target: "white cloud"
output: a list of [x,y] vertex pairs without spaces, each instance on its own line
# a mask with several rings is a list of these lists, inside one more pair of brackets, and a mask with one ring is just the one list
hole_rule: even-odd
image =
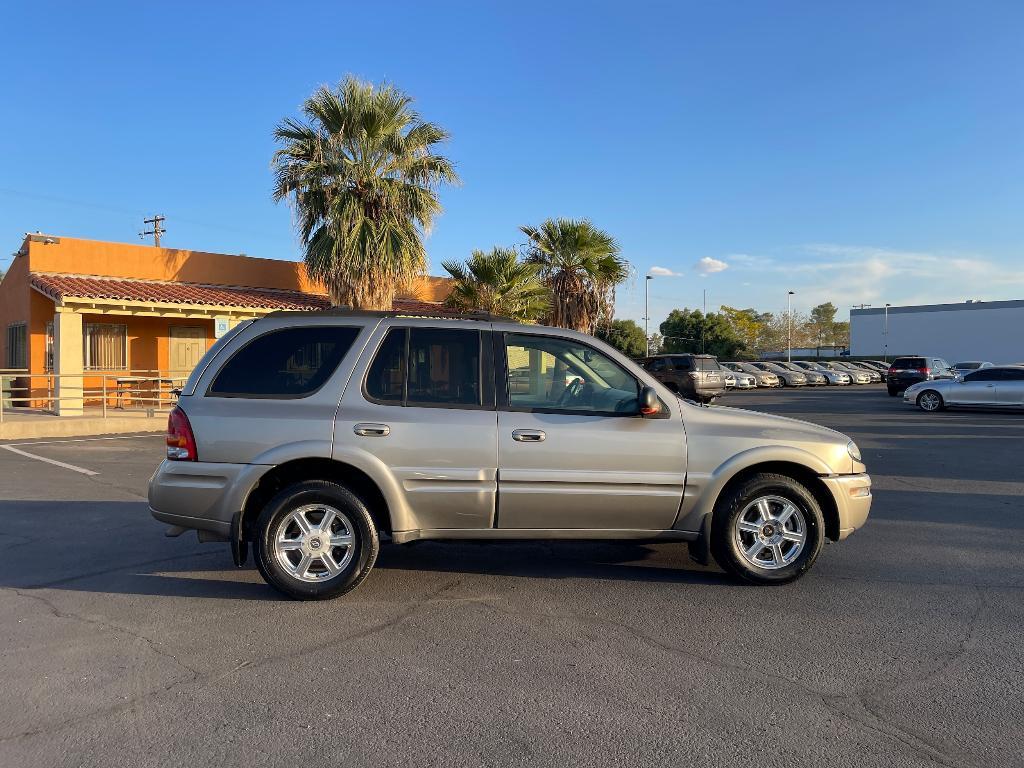
[[710,257],[703,257],[694,265],[694,269],[702,275],[707,275],[721,272],[729,268],[729,264],[724,261]]
[[670,277],[681,276],[680,273],[677,273],[667,268],[659,266],[652,266],[649,271],[649,275]]

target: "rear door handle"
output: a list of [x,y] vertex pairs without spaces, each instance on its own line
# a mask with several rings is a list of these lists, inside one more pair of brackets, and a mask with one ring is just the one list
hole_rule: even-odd
[[386,436],[390,434],[390,428],[387,424],[373,423],[356,423],[353,428],[354,434],[362,436]]
[[540,430],[521,429],[517,429],[512,432],[512,439],[521,442],[543,442],[546,438],[546,433]]

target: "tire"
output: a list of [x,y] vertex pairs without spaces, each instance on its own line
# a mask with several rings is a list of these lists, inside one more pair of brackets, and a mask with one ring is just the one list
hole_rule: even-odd
[[[364,501],[345,487],[328,481],[312,480],[295,484],[284,489],[265,506],[258,518],[254,551],[257,567],[267,583],[291,598],[302,600],[318,600],[335,598],[357,587],[367,576],[375,563],[379,550],[379,540],[375,524]],[[330,539],[319,529],[329,511],[334,514],[328,523]],[[305,534],[299,524],[300,517],[307,525]]]
[[[756,584],[781,584],[791,582],[803,576],[812,566],[821,550],[824,539],[824,523],[822,511],[816,499],[805,486],[788,476],[771,473],[759,473],[748,478],[730,489],[717,500],[712,522],[711,549],[716,562],[726,571],[745,581]],[[768,510],[768,518],[761,512],[765,503]]]
[[940,393],[934,390],[928,389],[920,393],[916,399],[916,403],[920,409],[926,412],[936,412],[944,409],[945,405],[942,397]]

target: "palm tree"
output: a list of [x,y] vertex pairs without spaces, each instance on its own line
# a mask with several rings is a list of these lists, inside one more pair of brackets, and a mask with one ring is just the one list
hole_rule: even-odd
[[436,191],[441,184],[459,182],[451,161],[433,153],[434,146],[449,136],[436,124],[424,122],[411,107],[411,99],[391,85],[376,86],[349,77],[334,89],[322,86],[302,106],[302,119],[285,118],[273,133],[280,146],[273,156],[275,202],[288,198],[293,205],[309,275],[323,284],[334,302],[360,308],[391,310],[395,293],[427,269],[423,238],[441,208]]
[[539,227],[524,226],[520,228],[530,241],[527,261],[538,266],[541,278],[552,292],[552,309],[549,321],[551,325],[592,333],[600,319],[613,317],[615,286],[624,281],[629,275],[629,263],[621,258],[619,246],[609,234],[593,226],[590,221],[558,218],[545,220]]
[[520,261],[515,249],[495,247],[489,252],[475,250],[466,262],[445,261],[442,265],[455,281],[446,303],[450,306],[462,310],[479,310],[510,317],[523,321],[535,321],[550,309],[549,291],[539,277],[539,269],[537,265]]

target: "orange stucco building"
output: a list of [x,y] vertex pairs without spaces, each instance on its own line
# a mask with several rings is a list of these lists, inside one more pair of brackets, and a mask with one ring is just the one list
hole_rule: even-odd
[[[208,347],[233,324],[280,309],[318,309],[330,306],[324,290],[310,279],[301,263],[216,253],[32,234],[26,236],[0,286],[0,366],[9,378],[24,370],[16,389],[40,400],[25,403],[49,408],[44,399],[55,395],[61,399],[51,407],[61,413],[81,413],[84,404],[95,398],[98,389],[112,390],[124,381],[172,382],[185,377]],[[427,276],[396,298],[395,308],[411,312],[437,311],[448,292],[446,279]]]

